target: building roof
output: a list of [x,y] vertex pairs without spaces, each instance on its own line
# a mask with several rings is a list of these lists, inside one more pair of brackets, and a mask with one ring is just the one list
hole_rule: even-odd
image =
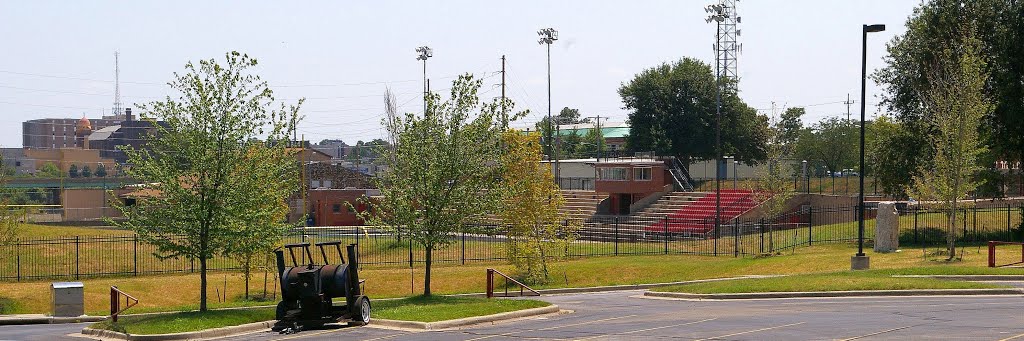
[[[601,129],[601,133],[604,138],[625,138],[625,136],[629,134],[630,128],[629,126],[623,123],[617,124],[613,123],[608,125],[602,125]],[[574,133],[583,136],[596,129],[595,124],[589,123],[584,124],[566,125],[560,126],[559,135],[562,136],[570,135]]]
[[88,136],[88,140],[93,141],[104,140],[110,138],[111,135],[122,127],[119,125],[111,125],[113,126],[108,126],[100,129],[93,132]]

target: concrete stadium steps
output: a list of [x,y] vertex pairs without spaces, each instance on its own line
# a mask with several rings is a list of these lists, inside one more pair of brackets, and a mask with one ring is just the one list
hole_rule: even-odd
[[562,190],[561,192],[566,204],[559,210],[570,218],[577,219],[586,219],[596,214],[599,204],[608,197],[606,193],[598,193],[593,191],[571,190]]
[[[644,227],[644,231],[650,233],[686,233],[696,234],[707,233],[712,229],[716,212],[716,200],[718,196],[713,192],[697,193],[702,195],[699,199],[691,201],[683,206],[669,204],[647,209],[641,217],[653,218],[659,216],[663,219],[654,222]],[[735,218],[758,205],[752,198],[752,192],[748,190],[721,190],[720,203],[723,209],[720,216],[722,221],[727,221]]]

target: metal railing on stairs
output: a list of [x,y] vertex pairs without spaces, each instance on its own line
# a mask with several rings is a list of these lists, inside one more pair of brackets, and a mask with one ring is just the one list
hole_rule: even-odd
[[[509,289],[509,283],[511,282],[519,287],[519,291],[518,296],[540,296],[540,293],[533,289],[493,268],[487,268],[487,283],[486,296],[487,298],[500,297],[512,297],[515,293],[514,290],[510,296]],[[504,293],[495,293],[494,288],[494,276],[495,274],[499,275],[505,279]]]
[[670,161],[670,165],[669,170],[676,184],[681,190],[689,192],[693,191],[693,187],[691,183],[689,174],[686,166],[679,161],[677,157],[671,156],[673,157],[669,157]]

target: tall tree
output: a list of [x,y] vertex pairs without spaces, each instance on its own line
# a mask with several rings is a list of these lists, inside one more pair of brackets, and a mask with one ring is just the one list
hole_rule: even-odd
[[513,108],[511,101],[501,102],[497,100],[481,103],[477,94],[482,82],[469,75],[463,75],[453,82],[449,99],[442,103],[436,94],[428,94],[425,115],[390,115],[384,125],[396,143],[392,148],[379,148],[385,154],[379,159],[386,167],[374,180],[381,193],[379,199],[362,198],[361,202],[374,206],[373,210],[361,212],[361,217],[371,225],[382,226],[393,234],[409,238],[425,249],[424,295],[431,295],[431,274],[433,252],[453,242],[457,233],[464,230],[464,226],[487,213],[493,213],[499,202],[502,170],[498,161],[501,153],[501,124],[499,117],[502,108]]
[[163,258],[184,258],[198,260],[200,277],[200,311],[207,311],[207,261],[216,256],[228,256],[253,239],[278,237],[288,225],[280,219],[288,211],[284,201],[299,188],[298,177],[299,170],[292,154],[286,148],[299,117],[298,112],[302,102],[292,106],[275,105],[272,90],[250,70],[258,64],[256,60],[238,52],[226,53],[224,65],[213,59],[186,64],[185,74],[177,74],[169,84],[179,94],[178,98],[168,98],[141,105],[144,119],[167,122],[156,126],[157,133],[149,139],[147,148],[124,148],[132,167],[124,169],[127,176],[155,185],[159,195],[139,198],[132,207],[116,202],[115,206],[126,219],[110,221],[115,225],[135,231],[142,240],[157,247],[156,256]]
[[[886,66],[872,76],[885,90],[882,103],[894,114],[897,121],[908,133],[901,137],[906,146],[927,146],[901,151],[908,154],[902,157],[911,163],[899,170],[898,178],[912,178],[922,166],[929,164],[934,153],[926,138],[934,134],[936,128],[927,117],[920,89],[929,85],[928,73],[936,57],[942,55],[948,47],[954,55],[962,53],[962,34],[971,34],[977,37],[979,58],[985,62],[984,71],[990,76],[986,78],[985,94],[993,101],[994,109],[983,118],[981,134],[982,140],[992,153],[992,158],[1013,162],[1024,160],[1024,117],[1024,44],[1020,43],[1024,36],[1024,2],[1012,0],[929,0],[922,3],[907,20],[905,33],[894,38],[887,46]],[[964,27],[959,23],[973,23]]]
[[843,118],[830,117],[822,120],[815,124],[811,128],[803,130],[796,144],[794,151],[794,156],[800,159],[806,160],[811,163],[824,165],[830,172],[841,171],[848,168],[853,169],[859,152],[859,133],[855,124]]
[[[535,124],[536,131],[542,132],[542,145],[544,154],[548,155],[552,155],[549,150],[547,140],[552,139],[551,147],[557,144],[557,138],[555,135],[560,125],[570,125],[590,122],[588,118],[582,118],[578,109],[564,107],[557,115],[552,117],[552,124],[548,125],[548,118],[545,116]],[[565,149],[573,149],[576,147],[569,148],[565,146],[566,135],[561,135],[563,147],[562,151],[565,153]],[[568,154],[562,154],[563,157]]]
[[546,283],[549,279],[548,261],[563,257],[565,248],[576,238],[576,233],[583,223],[579,219],[569,220],[560,210],[565,202],[551,172],[551,168],[541,162],[541,153],[539,133],[527,134],[510,129],[503,134],[503,140],[506,150],[502,157],[501,163],[505,169],[503,178],[506,182],[502,189],[502,208],[499,214],[506,226],[506,257],[515,267],[520,277],[529,283]]
[[772,135],[775,136],[775,143],[779,145],[781,156],[786,157],[792,155],[798,140],[804,128],[801,117],[807,113],[803,107],[792,107],[785,110],[778,121],[774,125]]
[[[634,151],[653,151],[661,155],[674,155],[687,164],[692,159],[714,159],[717,154],[715,149],[716,121],[716,81],[710,65],[692,58],[686,58],[670,64],[666,63],[643,71],[621,86],[618,91],[629,114],[630,133],[627,137],[627,146]],[[737,159],[747,164],[753,164],[766,159],[767,118],[743,102],[735,92],[733,84],[723,84],[722,105],[722,139],[723,155],[735,155]],[[727,79],[722,82],[732,82]]]
[[985,151],[979,133],[979,125],[993,107],[985,92],[986,77],[984,60],[980,53],[981,44],[970,29],[963,29],[960,44],[944,48],[942,53],[936,55],[927,73],[928,84],[920,89],[920,99],[925,113],[924,117],[934,129],[934,133],[926,138],[935,152],[932,162],[920,168],[909,191],[914,197],[944,209],[948,218],[946,235],[949,260],[955,257],[955,231],[958,202],[978,186],[974,176],[983,168],[978,165],[978,158]]
[[918,143],[919,138],[901,123],[887,116],[881,116],[872,121],[868,128],[868,137],[873,137],[866,144],[867,163],[880,187],[886,195],[896,198],[907,198],[907,184],[912,183],[913,173],[906,170],[914,168],[917,164],[915,156],[925,154],[924,150],[930,149],[927,145]]
[[36,177],[47,178],[58,178],[63,177],[61,170],[53,163],[47,162],[40,167],[36,173]]

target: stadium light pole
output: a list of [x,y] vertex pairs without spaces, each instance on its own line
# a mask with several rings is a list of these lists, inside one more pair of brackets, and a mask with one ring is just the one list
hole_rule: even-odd
[[416,59],[423,61],[423,93],[424,97],[423,102],[424,107],[423,110],[425,116],[427,109],[427,97],[428,93],[426,75],[426,60],[434,55],[431,48],[427,46],[422,46],[415,49],[418,54]]
[[726,18],[726,11],[723,5],[720,4],[716,5],[709,5],[705,8],[706,12],[710,14],[706,21],[707,23],[716,22],[716,41],[714,46],[716,62],[715,69],[716,95],[716,148],[715,207],[715,231],[716,235],[720,229],[721,219],[721,190],[723,155],[721,144],[721,95],[722,89],[720,66],[720,60],[721,48],[720,44],[722,23]]
[[859,196],[857,212],[858,212],[858,253],[851,260],[851,270],[865,270],[870,268],[870,262],[868,256],[866,256],[863,249],[864,245],[865,226],[864,215],[865,211],[864,190],[865,149],[865,104],[866,82],[866,59],[867,37],[868,33],[881,32],[885,30],[885,24],[862,25],[862,66],[860,112],[861,116],[860,125],[860,142]]
[[554,174],[556,183],[560,183],[560,172],[557,154],[553,141],[555,138],[554,134],[551,107],[551,75],[550,52],[551,44],[558,39],[558,32],[552,28],[545,28],[537,31],[537,33],[540,37],[537,44],[546,45],[547,55],[547,76],[548,108],[548,133],[551,134],[548,139],[547,143],[550,153],[549,158],[555,155],[555,160]]

